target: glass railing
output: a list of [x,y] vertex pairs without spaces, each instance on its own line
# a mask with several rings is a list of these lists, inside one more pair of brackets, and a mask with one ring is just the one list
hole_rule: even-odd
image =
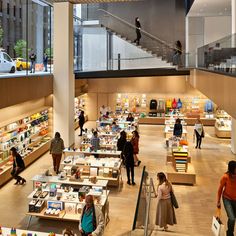
[[30,0],[22,0],[17,3],[15,1],[1,0],[0,19],[0,77],[7,77],[26,76],[34,74],[47,74],[52,72],[53,68],[52,32],[52,17],[53,11],[52,6],[43,1],[37,0],[38,1]]
[[233,74],[234,76],[236,73],[236,35],[234,34],[229,36],[228,36],[221,39],[213,42],[202,47],[198,48],[198,55],[197,59],[198,65],[199,68],[203,68],[208,70],[212,70],[217,72]]

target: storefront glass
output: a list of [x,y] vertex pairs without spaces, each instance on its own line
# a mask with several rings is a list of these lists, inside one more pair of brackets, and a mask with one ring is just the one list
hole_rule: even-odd
[[12,1],[2,0],[0,3],[0,41],[1,47],[0,58],[0,77],[10,77],[31,75],[31,70],[33,74],[51,73],[53,68],[52,63],[53,59],[52,46],[52,32],[51,27],[52,11],[52,7],[43,1],[37,0],[18,0]]

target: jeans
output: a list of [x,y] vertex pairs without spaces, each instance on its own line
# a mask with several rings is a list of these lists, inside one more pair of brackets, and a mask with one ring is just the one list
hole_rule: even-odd
[[202,138],[201,134],[200,136],[199,134],[196,130],[195,132],[196,136],[196,147],[201,148]]
[[134,166],[130,166],[126,165],[127,177],[129,183],[130,181],[130,171],[131,173],[131,179],[133,184],[134,182]]
[[44,71],[47,72],[47,62],[42,63],[44,64]]
[[223,197],[223,201],[224,205],[227,215],[228,219],[227,226],[228,227],[227,232],[227,236],[234,236],[234,230],[236,214],[236,201],[234,200],[230,200],[226,198]]
[[30,70],[31,73],[35,73],[35,66],[36,62],[35,61],[31,61],[31,65]]

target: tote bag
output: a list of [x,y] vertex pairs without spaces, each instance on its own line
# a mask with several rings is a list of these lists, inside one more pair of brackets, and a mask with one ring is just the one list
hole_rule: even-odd
[[215,236],[225,236],[225,231],[224,226],[221,221],[220,218],[220,213],[221,215],[220,209],[218,209],[216,210],[216,214],[217,215],[213,216],[211,229]]
[[172,204],[174,208],[177,208],[175,209],[179,208],[179,206],[177,200],[173,191],[170,191],[171,201]]

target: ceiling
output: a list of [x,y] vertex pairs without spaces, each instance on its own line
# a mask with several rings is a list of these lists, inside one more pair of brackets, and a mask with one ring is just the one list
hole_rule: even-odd
[[231,14],[231,0],[195,0],[188,14],[188,16],[230,16]]
[[76,4],[91,3],[98,3],[113,2],[120,2],[135,1],[144,1],[142,0],[49,0],[49,2],[70,2]]

